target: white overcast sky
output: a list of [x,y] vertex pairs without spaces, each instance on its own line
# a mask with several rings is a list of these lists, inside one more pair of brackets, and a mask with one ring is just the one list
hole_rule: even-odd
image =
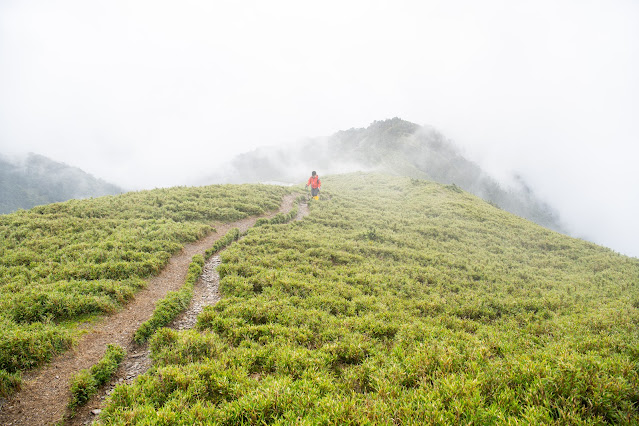
[[92,174],[131,189],[181,184],[201,173],[210,171],[233,155],[263,145],[288,143],[310,136],[322,136],[395,116],[420,124],[432,125],[457,143],[466,154],[499,178],[518,171],[539,195],[557,208],[573,235],[584,237],[626,254],[639,255],[639,0],[332,1],[270,1],[0,0],[0,154],[36,152],[81,168]]

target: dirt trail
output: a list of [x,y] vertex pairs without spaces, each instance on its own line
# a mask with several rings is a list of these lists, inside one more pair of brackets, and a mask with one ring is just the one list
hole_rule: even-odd
[[[133,345],[136,350],[128,355],[121,365],[114,378],[108,385],[104,386],[96,396],[80,409],[75,417],[65,423],[70,426],[90,425],[95,419],[106,398],[112,393],[116,386],[125,383],[130,384],[140,375],[146,373],[152,364],[148,345],[140,346]],[[220,254],[215,254],[205,264],[200,278],[194,287],[192,300],[189,307],[174,320],[168,327],[178,330],[184,330],[193,328],[197,321],[197,317],[202,311],[204,307],[216,304],[222,298],[219,289],[219,275],[216,269],[221,262]],[[307,203],[299,203],[298,208],[298,213],[293,221],[299,221],[309,214],[309,209]],[[249,228],[241,228],[241,232]]]
[[[230,229],[236,227],[243,231],[253,226],[257,218],[253,217],[227,224],[215,225],[216,231],[201,240],[185,246],[181,252],[171,258],[169,262],[159,275],[150,279],[146,288],[137,293],[136,297],[120,311],[99,321],[81,339],[74,348],[56,357],[47,365],[24,374],[21,391],[8,400],[0,409],[0,425],[48,425],[60,423],[67,413],[66,408],[70,395],[68,388],[72,376],[79,370],[88,368],[99,360],[105,353],[107,344],[118,344],[127,349],[128,355],[119,371],[125,377],[119,377],[116,381],[130,380],[135,376],[129,372],[146,371],[150,365],[146,349],[132,342],[132,337],[139,325],[150,317],[156,302],[169,292],[179,289],[185,280],[187,270],[192,258],[196,254],[202,254]],[[100,398],[94,398],[85,408],[79,411],[75,419],[66,422],[70,424],[83,424],[86,420],[86,415]],[[278,213],[291,211],[296,195],[287,195],[283,201]],[[275,212],[260,217],[273,217]],[[196,290],[194,300],[198,297]]]
[[[190,329],[194,327],[197,321],[197,317],[205,306],[210,306],[215,304],[221,299],[221,295],[219,291],[219,275],[216,269],[221,262],[221,258],[218,253],[209,259],[204,266],[203,271],[200,278],[194,287],[193,297],[190,306],[182,313],[170,324],[170,328],[181,330]],[[298,206],[298,214],[293,220],[297,222],[309,214],[308,204],[301,202]]]

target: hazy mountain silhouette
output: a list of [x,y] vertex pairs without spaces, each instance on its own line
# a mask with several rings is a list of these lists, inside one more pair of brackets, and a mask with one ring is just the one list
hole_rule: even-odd
[[369,171],[378,171],[456,185],[508,211],[555,230],[562,230],[557,212],[537,197],[522,178],[515,177],[515,186],[507,187],[502,185],[484,171],[475,163],[465,158],[451,141],[433,128],[425,127],[397,118],[374,122],[368,127],[340,131],[329,137],[308,139],[291,146],[261,148],[235,157],[227,166],[197,183],[236,183],[274,181],[302,183],[313,169],[322,175],[360,170]]
[[20,209],[28,209],[34,206],[73,199],[118,194],[124,191],[120,188],[94,177],[78,168],[54,161],[46,157],[31,153],[24,159],[17,161],[13,161],[0,157],[0,215]]

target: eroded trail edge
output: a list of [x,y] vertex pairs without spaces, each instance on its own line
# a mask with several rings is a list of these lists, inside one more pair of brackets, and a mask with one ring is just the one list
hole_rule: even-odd
[[[21,390],[7,401],[0,409],[0,425],[48,425],[61,422],[67,413],[66,409],[70,394],[68,389],[71,377],[81,369],[89,368],[105,354],[107,344],[117,344],[127,349],[128,354],[119,371],[124,377],[120,376],[116,381],[125,381],[129,375],[130,380],[137,375],[126,373],[127,367],[132,372],[147,370],[150,365],[146,349],[132,342],[132,336],[139,326],[151,316],[157,300],[162,299],[170,291],[178,290],[184,282],[189,265],[193,256],[197,254],[202,254],[230,229],[238,228],[243,232],[253,226],[259,217],[252,217],[226,224],[215,224],[216,231],[194,243],[185,245],[181,252],[173,256],[159,275],[148,280],[147,287],[137,293],[135,299],[125,306],[122,310],[95,323],[72,349],[56,357],[48,364],[38,369],[24,373]],[[297,194],[290,194],[284,197],[281,207],[278,211],[260,217],[272,217],[276,214],[289,212],[292,208]],[[95,397],[86,407],[79,411],[77,416],[67,424],[83,424],[84,414],[97,404]],[[193,300],[197,299],[201,285],[197,284]]]

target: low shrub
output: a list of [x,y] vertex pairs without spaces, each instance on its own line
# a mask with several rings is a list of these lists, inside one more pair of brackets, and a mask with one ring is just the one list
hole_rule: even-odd
[[255,226],[257,227],[265,225],[272,225],[288,223],[296,217],[298,213],[298,207],[296,204],[288,213],[279,213],[272,218],[261,218],[256,221]]
[[15,392],[19,390],[22,382],[20,372],[16,372],[10,373],[5,370],[0,369],[0,397],[6,398],[11,395]]
[[0,325],[0,368],[10,373],[38,366],[50,360],[54,355],[70,348],[73,340],[69,331],[54,326],[50,324],[37,323],[21,326],[2,321]]
[[216,253],[229,245],[240,238],[240,230],[237,228],[233,228],[228,231],[225,235],[216,241],[212,247],[206,250],[205,254],[205,258],[208,259]]

